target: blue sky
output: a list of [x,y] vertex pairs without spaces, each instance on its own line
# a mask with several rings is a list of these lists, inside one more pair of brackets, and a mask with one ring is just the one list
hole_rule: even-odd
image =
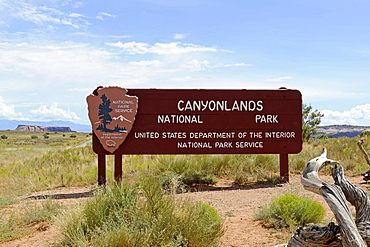
[[119,86],[127,88],[179,88],[276,89],[282,86],[301,91],[304,103],[309,104],[326,115],[322,120],[323,125],[336,124],[370,125],[370,27],[370,0],[341,1],[295,0],[127,0],[78,0],[0,0],[0,119],[49,120],[69,120],[77,123],[88,124],[86,97],[98,86]]

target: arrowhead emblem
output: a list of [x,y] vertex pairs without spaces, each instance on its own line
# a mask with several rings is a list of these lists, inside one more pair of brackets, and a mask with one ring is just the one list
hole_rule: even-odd
[[95,92],[87,97],[89,116],[93,131],[98,138],[104,149],[111,153],[114,153],[124,141],[131,130],[134,123],[137,112],[138,104],[138,97],[127,95],[127,90],[119,87],[101,87],[94,91]]

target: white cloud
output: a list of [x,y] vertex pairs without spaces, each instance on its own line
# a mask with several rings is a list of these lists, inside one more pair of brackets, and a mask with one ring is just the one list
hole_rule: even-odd
[[286,76],[284,77],[274,78],[270,79],[266,79],[266,81],[273,82],[284,82],[284,81],[293,79],[294,78],[290,76]]
[[176,34],[175,34],[173,38],[176,40],[178,40],[185,39],[187,36],[187,34],[182,34],[178,33]]
[[12,73],[17,77],[22,76],[30,79],[38,77],[47,78],[54,80],[59,79],[73,78],[82,81],[95,78],[100,79],[108,74],[114,74],[114,71],[117,71],[117,65],[109,60],[116,54],[100,49],[95,49],[83,44],[67,42],[68,43],[59,43],[40,45],[34,45],[26,43],[15,44],[7,43],[0,43],[0,71]]
[[[133,59],[125,54],[121,54],[111,50],[93,47],[87,44],[70,42],[52,43],[46,43],[37,45],[28,43],[13,43],[5,42],[0,44],[0,72],[6,73],[11,80],[22,77],[23,81],[28,80],[36,80],[37,77],[44,79],[43,83],[49,84],[53,82],[53,86],[57,87],[53,81],[63,81],[63,86],[69,85],[73,86],[76,81],[85,83],[83,87],[89,82],[95,84],[96,82],[107,83],[120,78],[125,81],[137,81],[135,78],[144,76],[155,80],[160,72],[162,78],[165,74],[163,72],[169,73],[179,71],[200,71],[209,68],[214,68],[234,66],[245,66],[245,64],[212,65],[210,60],[207,60],[212,58],[201,52],[214,51],[218,49],[195,45],[191,45],[179,43],[158,43],[152,46],[144,43],[138,43],[134,42],[126,43],[117,43],[121,46],[125,47],[127,53],[138,54],[152,53],[159,54],[168,54],[168,56],[162,56],[158,59],[149,59],[133,61]],[[176,56],[169,56],[175,52]],[[168,75],[168,77],[173,77],[173,75]],[[3,82],[5,78],[3,75]]]
[[185,76],[183,77],[174,77],[170,79],[170,81],[177,82],[188,82],[195,81],[199,80],[199,78],[195,78],[190,76]]
[[200,71],[205,70],[209,68],[222,68],[237,67],[252,66],[254,65],[242,63],[227,64],[223,64],[211,65],[210,61],[204,60],[201,61],[197,59],[193,59],[189,61],[185,61],[181,66],[180,64],[180,68],[192,71]]
[[103,12],[99,12],[97,16],[95,17],[100,20],[105,20],[106,18],[107,17],[114,18],[118,16],[107,13]]
[[253,66],[253,64],[239,63],[235,63],[231,64],[220,64],[212,67],[219,68],[235,67],[240,67],[249,66]]
[[66,5],[71,4],[72,8],[80,8],[86,5],[84,4],[86,3],[80,2],[70,2],[72,3],[66,2]]
[[5,118],[10,120],[22,118],[22,114],[15,111],[15,106],[13,105],[6,105],[5,101],[1,95],[0,98],[0,118]]
[[107,43],[107,45],[121,49],[125,53],[134,55],[135,54],[146,54],[151,53],[160,55],[177,54],[181,54],[195,52],[214,52],[219,51],[215,48],[202,46],[198,45],[181,43],[181,42],[160,43],[156,43],[152,45],[146,43],[133,41],[131,42],[123,43],[120,41],[116,43]]
[[26,43],[0,43],[0,70],[3,74],[2,80],[5,85],[15,84],[22,85],[21,89],[37,89],[32,83],[36,83],[43,88],[37,90],[39,91],[47,90],[48,86],[54,91],[62,89],[67,90],[74,87],[78,81],[80,88],[87,88],[92,85],[103,84],[125,84],[133,85],[152,81],[161,80],[166,77],[173,77],[172,72],[191,70],[192,71],[206,68],[207,62],[203,60],[192,59],[193,56],[160,57],[161,59],[131,61],[123,54],[118,54],[113,51],[109,51],[105,49],[99,49],[82,43],[64,42],[62,43],[50,43],[37,45]]
[[337,124],[348,124],[355,125],[359,124],[359,120],[370,119],[370,104],[366,104],[362,105],[359,105],[352,108],[348,111],[341,112],[337,111],[325,110],[319,111],[325,115],[322,119],[322,124],[324,125]]
[[149,61],[144,60],[142,61],[133,61],[129,62],[130,65],[137,66],[147,67],[150,66],[158,67],[162,64],[161,63],[159,60],[155,60]]
[[31,118],[35,120],[67,120],[71,121],[76,120],[80,120],[76,113],[69,111],[64,110],[58,107],[57,103],[52,104],[49,108],[45,105],[40,106],[38,109],[34,110],[30,110],[29,113],[31,114]]
[[[87,20],[82,14],[76,13],[67,13],[59,10],[53,7],[48,7],[52,5],[58,6],[58,4],[63,5],[68,5],[68,2],[64,1],[57,0],[51,3],[36,4],[32,1],[21,0],[17,1],[9,0],[3,0],[0,3],[4,11],[8,12],[12,16],[38,25],[45,26],[52,29],[59,26],[67,26],[75,28],[79,28],[86,25],[90,24]],[[81,5],[76,5],[77,7]]]
[[94,34],[81,32],[76,32],[72,34],[74,35],[78,35],[82,36],[96,38],[101,37],[103,36],[99,36]]
[[74,17],[72,18],[84,17],[82,14],[74,13],[72,13],[67,16]]
[[106,35],[108,36],[97,35],[89,33],[80,32],[71,33],[74,35],[78,35],[88,37],[96,38],[100,38],[104,39],[106,38],[123,39],[130,38],[133,36],[127,35]]
[[198,59],[194,59],[190,61],[187,61],[180,66],[181,68],[192,71],[198,71],[205,70],[205,69],[210,67],[209,62],[207,60],[199,61]]

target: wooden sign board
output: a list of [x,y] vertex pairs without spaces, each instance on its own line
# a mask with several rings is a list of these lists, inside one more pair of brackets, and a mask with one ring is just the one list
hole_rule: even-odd
[[[113,154],[117,155],[126,154],[288,154],[299,153],[302,149],[302,100],[301,93],[297,90],[282,89],[276,90],[214,90],[202,89],[198,90],[188,89],[126,89],[115,87],[97,89],[94,95],[90,95],[90,102],[99,102],[89,104],[89,115],[91,115],[91,108],[99,108],[104,101],[110,103],[106,110],[112,108],[110,112],[106,113],[107,117],[118,119],[114,124],[112,120],[105,123],[104,128],[109,131],[115,129],[117,121],[126,124],[132,123],[129,132],[127,127],[125,139],[113,150],[103,146],[102,142],[113,143],[115,135],[111,132],[105,133],[103,128],[97,129],[102,123],[96,124],[100,120],[92,120],[93,134],[93,150],[100,155]],[[115,90],[119,92],[113,100],[108,97],[105,90]],[[136,116],[127,114],[123,109],[130,109],[133,104],[137,104],[136,109],[127,111],[137,111]],[[125,97],[136,100],[131,102]],[[105,135],[103,139],[98,135]],[[107,116],[114,113],[114,116]],[[105,94],[106,98],[102,99]],[[113,109],[113,105],[117,106]]]

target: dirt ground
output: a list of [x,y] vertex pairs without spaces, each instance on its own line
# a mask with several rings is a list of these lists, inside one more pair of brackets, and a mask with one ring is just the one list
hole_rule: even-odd
[[[242,186],[234,186],[230,181],[222,180],[214,186],[200,189],[196,192],[182,194],[177,196],[203,202],[215,207],[224,220],[225,233],[221,240],[221,247],[271,247],[288,241],[282,237],[288,233],[274,231],[273,229],[264,228],[258,221],[254,220],[254,216],[261,206],[264,206],[274,198],[286,193],[291,193],[308,196],[312,199],[321,203],[325,208],[327,212],[326,219],[334,222],[334,217],[326,203],[322,197],[311,192],[305,191],[300,183],[300,176],[291,174],[289,183],[278,185],[273,185],[258,183]],[[28,246],[27,247],[49,246],[60,238],[58,228],[50,223],[33,226],[34,232],[31,234],[19,239],[1,244],[0,247]],[[89,193],[90,188],[62,188],[58,189],[36,193],[27,197],[37,199],[45,195],[51,195],[62,204],[73,204],[86,199]],[[362,177],[348,177],[351,182],[367,190],[368,185],[362,180]],[[332,182],[331,176],[320,176],[325,181]]]

